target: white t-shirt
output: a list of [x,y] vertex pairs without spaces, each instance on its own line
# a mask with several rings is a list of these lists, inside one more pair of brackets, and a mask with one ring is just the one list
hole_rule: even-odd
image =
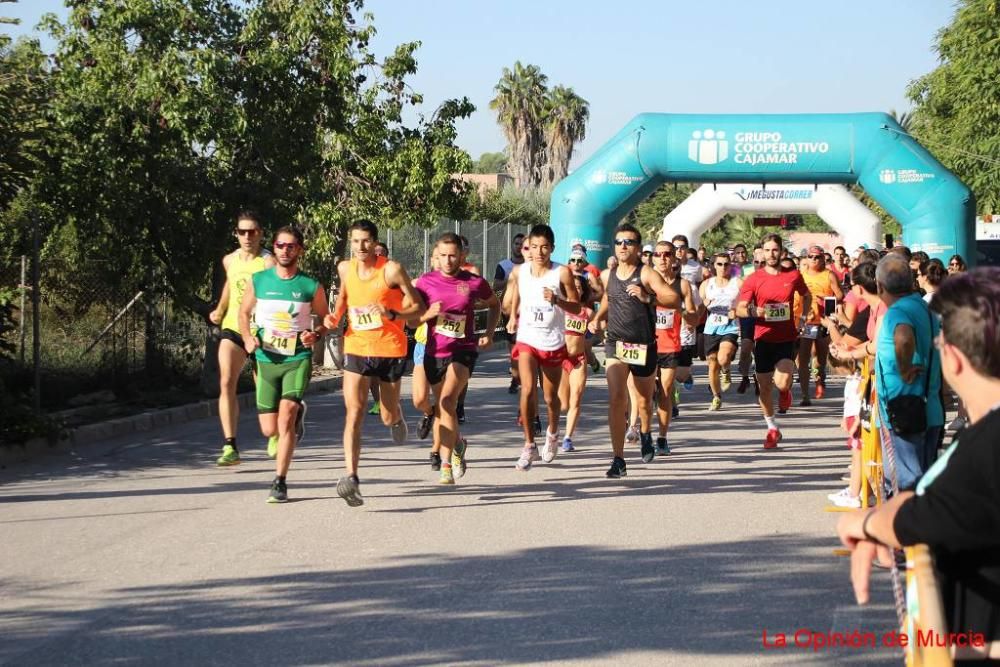
[[526,344],[539,350],[548,351],[558,350],[565,345],[565,313],[561,308],[544,299],[543,292],[545,287],[558,294],[560,293],[560,265],[553,262],[550,268],[539,278],[532,275],[532,264],[526,262],[518,268],[519,316],[517,330],[517,342]]
[[860,412],[862,402],[860,393],[861,387],[861,375],[854,375],[847,378],[844,389],[844,398],[843,417],[857,417]]

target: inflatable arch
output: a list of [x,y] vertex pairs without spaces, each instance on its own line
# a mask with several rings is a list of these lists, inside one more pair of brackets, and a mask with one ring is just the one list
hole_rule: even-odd
[[858,184],[902,225],[904,244],[945,260],[953,253],[974,258],[974,198],[969,189],[884,113],[855,114],[731,115],[641,114],[633,119],[586,162],[557,185],[552,194],[550,219],[557,239],[556,260],[565,261],[573,243],[584,243],[591,261],[600,265],[609,253],[612,231],[622,218],[664,182],[747,183]]
[[863,244],[873,248],[881,242],[881,223],[878,217],[858,200],[842,185],[814,185],[704,184],[665,217],[661,237],[668,239],[677,234],[686,235],[692,247],[698,247],[700,235],[720,221],[725,214],[731,212],[758,212],[771,213],[816,214],[842,236],[844,245],[850,252]]

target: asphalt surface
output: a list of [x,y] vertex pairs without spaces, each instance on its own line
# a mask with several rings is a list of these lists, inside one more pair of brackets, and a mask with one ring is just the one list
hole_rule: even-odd
[[[367,665],[628,664],[899,663],[893,649],[795,647],[794,632],[884,634],[896,624],[887,574],[876,574],[873,604],[861,609],[852,602],[847,559],[833,555],[835,514],[824,512],[826,494],[838,489],[849,456],[838,431],[841,385],[832,379],[827,397],[780,419],[785,439],[778,450],[763,451],[764,425],[752,394],[726,393],[723,411],[709,412],[704,365],[696,366],[696,390],[684,393],[680,417],[671,428],[671,454],[642,465],[636,446],[628,450],[628,478],[608,481],[604,475],[610,461],[604,375],[590,378],[575,451],[521,473],[513,467],[523,441],[515,425],[515,397],[507,395],[506,359],[497,353],[481,360],[468,397],[469,472],[453,487],[441,487],[427,463],[428,443],[415,441],[416,414],[403,387],[412,440],[396,447],[377,417],[367,417],[361,472],[364,507],[351,509],[334,492],[341,470],[342,398],[339,391],[311,398],[307,433],[289,473],[289,504],[265,504],[273,472],[251,412],[243,412],[240,429],[243,464],[232,468],[215,468],[221,440],[215,418],[100,443],[0,472],[0,664],[195,664]],[[774,648],[776,633],[786,633],[788,647]]]

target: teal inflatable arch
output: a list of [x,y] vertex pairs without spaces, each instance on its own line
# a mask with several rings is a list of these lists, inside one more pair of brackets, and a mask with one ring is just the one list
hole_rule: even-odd
[[610,252],[613,230],[623,217],[664,182],[858,184],[902,225],[904,244],[944,260],[958,252],[968,261],[974,257],[975,201],[970,190],[885,113],[783,115],[698,115],[649,113],[636,117],[585,162],[556,186],[551,197],[551,222],[557,241],[556,261],[565,261],[573,243],[585,244],[590,261],[601,266]]

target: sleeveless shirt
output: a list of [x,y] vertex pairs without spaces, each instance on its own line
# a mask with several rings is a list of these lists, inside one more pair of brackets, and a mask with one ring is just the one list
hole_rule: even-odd
[[561,295],[560,279],[559,275],[561,266],[555,263],[539,277],[532,276],[533,263],[521,264],[517,281],[520,302],[517,332],[517,341],[543,351],[555,351],[565,346],[565,313],[562,308],[554,305],[543,298],[543,289],[547,288]]
[[380,303],[384,308],[398,311],[402,309],[402,290],[388,286],[385,277],[385,267],[388,261],[386,257],[378,257],[371,275],[362,279],[358,273],[359,261],[351,258],[343,288],[346,290],[348,323],[344,339],[344,353],[359,356],[392,358],[405,357],[407,353],[407,343],[402,321],[381,316],[375,305]]
[[621,342],[652,345],[655,339],[654,328],[654,301],[646,305],[626,292],[627,285],[637,284],[645,290],[641,282],[641,266],[637,266],[629,277],[620,280],[617,275],[617,269],[609,271],[609,276],[607,292],[609,309],[608,313],[607,340],[612,343]]
[[725,287],[719,286],[715,277],[709,279],[705,286],[707,317],[704,333],[712,335],[738,334],[739,328],[737,319],[729,319],[729,311],[735,309],[739,295],[735,280],[730,279]]
[[267,268],[265,264],[266,258],[272,255],[266,250],[262,250],[260,255],[248,260],[241,259],[239,251],[235,253],[226,271],[226,275],[230,290],[228,305],[221,324],[221,328],[236,332],[240,331],[238,316],[246,286],[252,275]]

